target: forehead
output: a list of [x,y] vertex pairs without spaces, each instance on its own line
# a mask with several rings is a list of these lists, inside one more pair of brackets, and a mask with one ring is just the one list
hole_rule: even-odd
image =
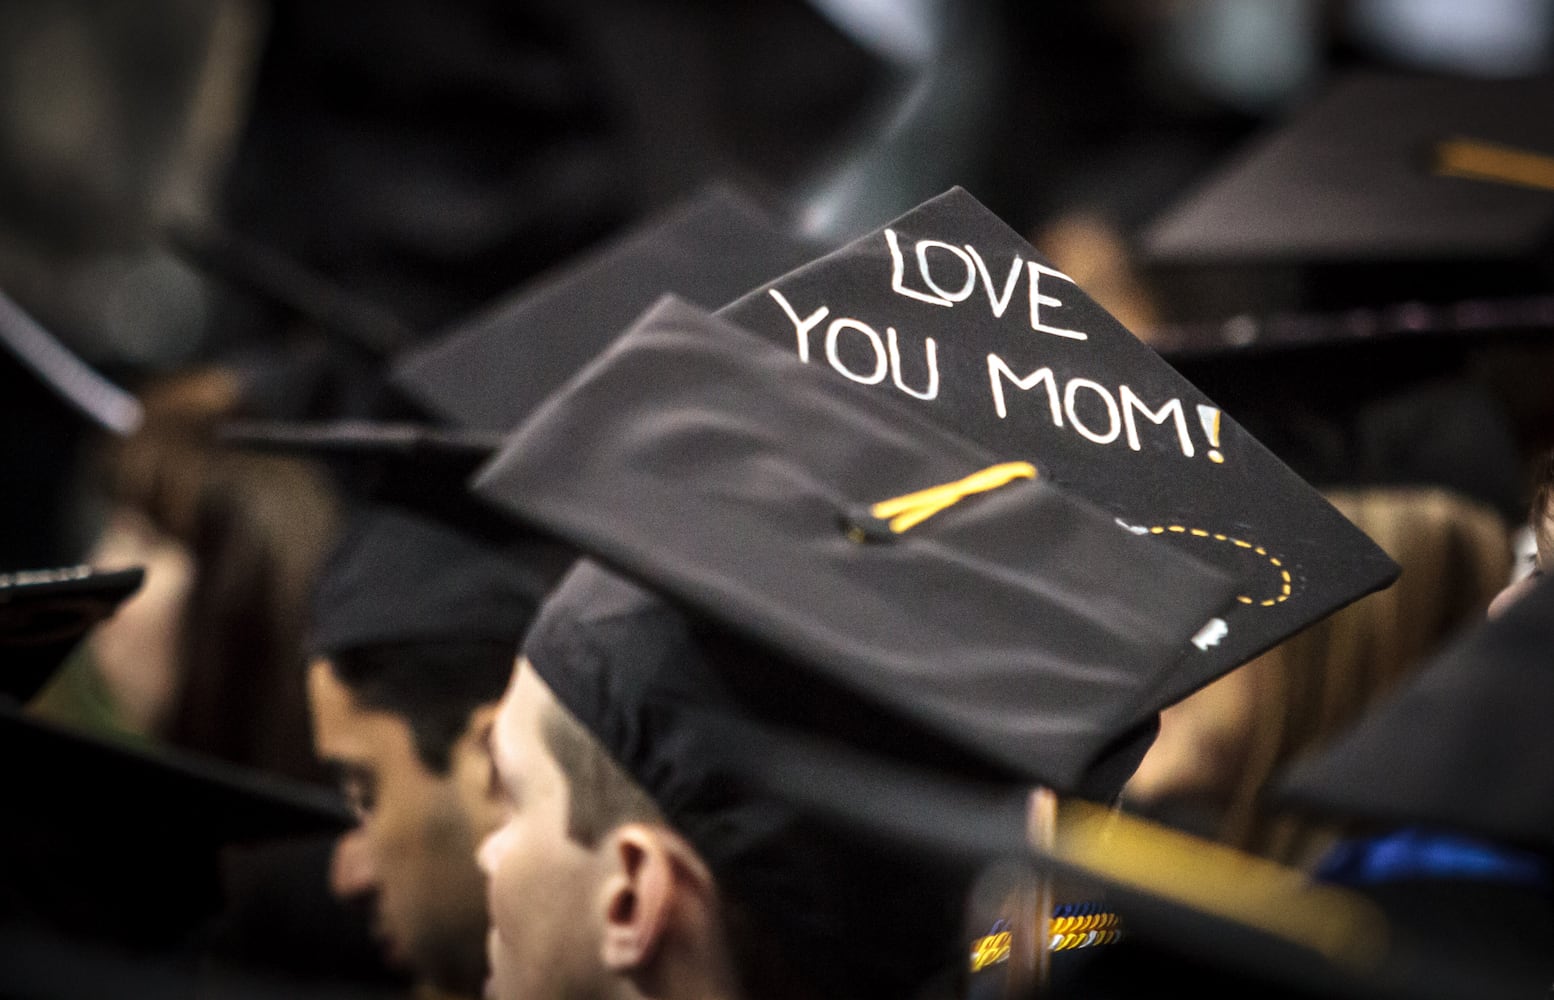
[[327,659],[319,658],[310,663],[307,680],[308,698],[312,718],[315,748],[322,758],[351,759],[397,757],[411,751],[413,740],[408,720],[391,712],[366,706],[359,701],[351,687],[340,679]]
[[539,677],[527,659],[520,659],[499,706],[494,732],[494,742],[499,758],[511,763],[514,756],[521,755],[526,756],[539,746],[541,725],[546,713],[555,709],[556,698],[549,688]]

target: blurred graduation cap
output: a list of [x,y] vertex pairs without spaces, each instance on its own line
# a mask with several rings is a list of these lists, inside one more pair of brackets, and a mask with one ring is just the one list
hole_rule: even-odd
[[[746,765],[743,774],[796,806],[897,843],[918,844],[936,855],[978,859],[984,867],[980,890],[996,900],[1000,888],[1013,899],[1031,879],[1049,880],[1117,917],[1121,939],[1085,963],[1056,967],[1048,988],[1056,996],[1118,997],[1190,991],[1279,997],[1468,998],[1526,996],[1526,984],[1503,969],[1472,962],[1450,939],[1401,936],[1385,911],[1360,892],[1316,882],[1307,873],[1114,810],[1072,799],[1060,802],[1052,838],[1041,844],[1033,837],[1033,795],[1010,784],[972,784],[833,746],[767,734],[761,766]],[[972,996],[1025,996],[1031,970],[1019,968],[1010,961],[972,976]],[[985,933],[985,924],[972,924],[968,938]]]
[[168,749],[155,750],[58,726],[29,716],[12,707],[0,706],[0,757],[3,761],[9,818],[0,828],[0,852],[7,860],[6,892],[0,894],[0,925],[16,920],[67,935],[116,940],[126,944],[163,946],[181,940],[220,905],[220,854],[226,846],[345,829],[353,821],[342,799],[333,792],[204,757]]
[[[1198,664],[1182,655],[1188,639],[1234,598],[1228,576],[1053,487],[1028,463],[1010,463],[879,396],[807,367],[786,351],[671,297],[661,303],[522,426],[476,481],[477,492],[601,561],[579,563],[547,601],[523,648],[544,681],[697,846],[728,893],[753,903],[789,953],[851,995],[882,995],[958,953],[957,868],[930,868],[876,844],[817,833],[807,819],[723,776],[760,769],[763,727],[807,733],[964,776],[1010,776],[1106,798],[1116,794],[1151,732],[1161,676]],[[881,911],[877,900],[909,877],[916,897]]]
[[0,396],[7,410],[0,422],[0,466],[6,470],[5,490],[0,491],[0,567],[61,566],[79,558],[69,521],[70,505],[60,498],[78,485],[72,480],[73,462],[80,448],[95,436],[129,434],[139,426],[143,415],[139,401],[86,363],[6,295],[0,291]]
[[389,642],[490,640],[515,644],[540,601],[575,556],[568,547],[524,529],[469,492],[465,484],[476,467],[493,454],[502,436],[482,431],[354,420],[322,423],[228,422],[219,437],[228,444],[318,458],[339,475],[352,509],[347,526],[323,569],[315,591],[310,646],[325,655],[356,647]]
[[916,413],[973,441],[998,458],[1029,460],[1041,466],[1043,480],[1100,507],[1137,533],[1156,536],[1235,575],[1238,601],[1185,652],[1202,666],[1162,676],[1159,704],[1169,703],[1349,602],[1392,581],[1398,569],[1386,555],[1246,431],[963,189],[956,188],[927,202],[887,226],[746,295],[719,314],[794,351],[808,364],[913,408]]
[[93,626],[112,615],[144,582],[144,570],[137,568],[103,572],[84,565],[68,567],[0,573],[0,694],[24,705],[40,690]]
[[458,425],[506,432],[514,426],[620,333],[661,295],[671,292],[708,307],[719,306],[764,281],[819,254],[822,248],[789,232],[754,202],[727,185],[718,185],[550,273],[472,321],[396,362],[394,384],[431,412]]
[[1326,749],[1295,763],[1278,783],[1280,802],[1331,816],[1397,825],[1421,825],[1485,838],[1554,857],[1554,738],[1547,723],[1554,714],[1554,581],[1545,580],[1519,599],[1499,616],[1465,634],[1405,683],[1399,692]]
[[[1343,341],[1432,330],[1481,334],[1497,329],[1548,329],[1549,299],[1524,300],[1547,289],[1554,267],[1554,78],[1462,79],[1357,72],[1340,78],[1290,120],[1254,142],[1146,229],[1141,238],[1145,263],[1156,272],[1163,306],[1178,319],[1211,320],[1251,312],[1362,309],[1321,322],[1237,320],[1226,332],[1225,347],[1266,340],[1300,343],[1324,336]],[[1448,303],[1468,299],[1450,308],[1429,309],[1419,303]]]

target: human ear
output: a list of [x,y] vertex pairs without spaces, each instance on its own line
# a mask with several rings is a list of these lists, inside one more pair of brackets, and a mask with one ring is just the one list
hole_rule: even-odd
[[605,967],[614,973],[639,970],[651,962],[666,932],[677,892],[676,871],[673,846],[663,830],[644,824],[627,824],[608,835],[605,849],[612,866],[602,889],[603,932],[600,958]]

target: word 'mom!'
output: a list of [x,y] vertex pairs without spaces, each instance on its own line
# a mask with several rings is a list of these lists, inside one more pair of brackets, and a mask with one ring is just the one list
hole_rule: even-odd
[[[1078,287],[1071,277],[1047,265],[1015,255],[1007,270],[997,278],[981,253],[971,244],[956,245],[930,238],[917,241],[910,254],[904,253],[897,233],[888,228],[882,232],[892,260],[891,291],[899,296],[939,307],[954,308],[970,301],[981,287],[993,319],[1004,318],[1024,281],[1024,305],[1031,332],[1077,341],[1089,340],[1087,332],[1053,325],[1050,313],[1064,304],[1054,293],[1063,281]],[[1125,383],[1113,388],[1088,378],[1074,377],[1061,382],[1049,366],[1019,372],[998,354],[990,351],[986,359],[988,397],[999,419],[1006,419],[1019,394],[1029,394],[1044,407],[1055,427],[1066,428],[1100,446],[1123,441],[1133,452],[1142,450],[1141,425],[1159,427],[1174,436],[1184,458],[1196,455],[1185,405],[1179,397],[1152,406]],[[850,316],[833,316],[830,307],[822,304],[804,316],[780,290],[770,287],[768,294],[793,325],[800,360],[809,363],[818,343],[827,363],[842,376],[864,385],[879,385],[889,378],[896,389],[918,400],[937,400],[941,386],[937,341],[932,337],[921,338],[923,364],[914,378],[904,374],[902,336],[893,325],[882,330]],[[1196,414],[1209,448],[1208,459],[1219,464],[1220,410],[1199,403]],[[908,259],[916,264],[908,276]]]

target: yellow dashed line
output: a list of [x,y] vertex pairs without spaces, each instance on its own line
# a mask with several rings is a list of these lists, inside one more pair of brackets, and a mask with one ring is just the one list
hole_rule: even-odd
[[1279,569],[1282,582],[1281,593],[1277,597],[1259,601],[1247,595],[1240,595],[1236,598],[1241,604],[1269,607],[1281,603],[1292,595],[1292,576],[1280,558],[1269,554],[1265,547],[1220,533],[1214,533],[1198,528],[1191,528],[1181,525],[1157,525],[1148,528],[1149,533],[1158,535],[1167,532],[1179,534],[1189,534],[1195,537],[1210,538],[1216,541],[1233,543],[1238,548],[1250,550],[1267,559],[1272,566]]

